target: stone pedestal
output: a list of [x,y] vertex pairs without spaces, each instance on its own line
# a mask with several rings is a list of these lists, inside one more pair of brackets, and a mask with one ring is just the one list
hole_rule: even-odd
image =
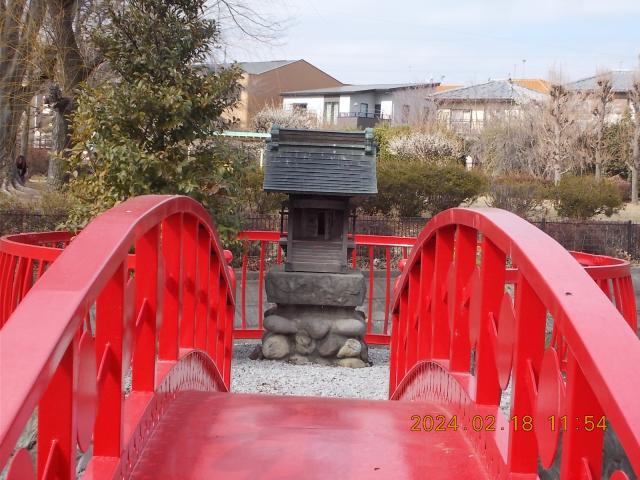
[[368,361],[368,350],[364,338],[366,330],[365,314],[355,308],[363,303],[366,293],[366,283],[363,275],[360,271],[354,270],[344,274],[299,272],[285,272],[280,265],[271,269],[266,275],[265,284],[268,301],[277,305],[265,312],[264,323],[265,332],[262,341],[261,353],[263,358],[283,360],[301,364],[310,362],[324,364],[332,364],[356,368],[366,366]]

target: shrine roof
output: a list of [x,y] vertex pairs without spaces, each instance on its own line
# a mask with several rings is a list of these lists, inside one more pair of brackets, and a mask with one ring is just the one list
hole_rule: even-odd
[[304,194],[318,194],[351,196],[377,194],[376,169],[376,150],[371,129],[358,132],[344,132],[317,130],[282,129],[274,127],[267,145],[267,150],[264,167],[264,180],[263,187],[265,191]]

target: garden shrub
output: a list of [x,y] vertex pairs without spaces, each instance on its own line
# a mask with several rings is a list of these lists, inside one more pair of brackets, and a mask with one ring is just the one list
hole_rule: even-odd
[[277,125],[282,128],[305,129],[318,128],[318,118],[312,113],[302,109],[284,109],[272,106],[267,106],[256,114],[252,120],[253,129],[258,132],[270,132],[273,125]]
[[616,186],[624,202],[630,201],[631,197],[631,182],[628,180],[626,180],[619,175],[615,175],[617,176],[610,177],[609,180],[612,184]]
[[390,139],[388,144],[389,154],[405,157],[411,157],[424,160],[433,160],[437,161],[443,159],[456,158],[461,155],[460,143],[453,140],[437,132],[412,131],[405,134],[396,136]]
[[440,166],[430,164],[416,160],[398,160],[380,163],[378,167],[378,195],[364,201],[361,207],[364,212],[369,213],[396,214],[403,217],[416,216],[426,213],[432,215],[446,209],[458,206],[462,203],[471,201],[484,192],[486,188],[486,180],[483,174],[477,171],[468,171],[456,164],[451,164]]
[[488,195],[489,199],[488,204],[492,207],[499,208],[510,211],[524,218],[529,218],[543,207],[544,200],[548,198],[550,194],[550,184],[534,177],[517,175],[514,176],[506,176],[493,178],[490,183]]
[[563,176],[559,184],[555,187],[554,204],[558,214],[563,217],[584,220],[599,214],[610,216],[618,212],[623,206],[623,199],[617,187],[611,182],[607,180],[598,180],[590,176]]

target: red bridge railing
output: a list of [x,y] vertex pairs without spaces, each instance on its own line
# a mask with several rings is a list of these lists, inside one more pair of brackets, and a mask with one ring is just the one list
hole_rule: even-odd
[[[222,250],[211,219],[201,205],[185,197],[148,196],[134,198],[99,216],[72,241],[68,234],[47,233],[35,239],[20,235],[17,239],[41,245],[18,244],[15,237],[2,243],[2,310],[4,325],[0,332],[0,467],[11,459],[7,479],[36,479],[27,449],[13,450],[31,415],[37,415],[37,478],[76,478],[76,451],[86,452],[92,440],[94,452],[84,476],[126,477],[167,404],[184,390],[227,391],[229,387],[235,286],[234,273],[227,264],[232,257]],[[130,254],[130,250],[135,249],[135,272]]]
[[[417,240],[413,237],[399,237],[356,234],[354,240],[356,248],[352,250],[351,261],[352,267],[361,267],[367,271],[368,284],[366,306],[367,332],[366,339],[369,344],[388,344],[390,337],[390,304],[392,292],[392,277],[397,276],[397,264],[400,259],[406,259],[410,248]],[[280,233],[275,231],[243,231],[238,234],[238,239],[243,242],[243,252],[240,279],[240,325],[236,325],[235,338],[261,338],[263,331],[263,308],[255,308],[255,321],[250,326],[247,311],[248,281],[250,253],[253,244],[259,244],[259,253],[257,261],[258,279],[253,287],[258,306],[264,305],[264,276],[269,266],[283,262],[283,252],[279,245]],[[376,271],[384,274],[384,299],[376,299],[375,285]],[[375,308],[373,300],[383,300],[383,308]],[[380,325],[374,325],[374,315],[381,318]],[[378,258],[385,269],[378,269],[376,265]]]
[[[407,258],[408,252],[416,241],[416,237],[397,237],[358,234],[355,238],[357,248],[352,251],[351,264],[364,270],[368,280],[368,296],[365,306],[368,329],[367,341],[371,344],[390,344],[390,312],[393,281],[399,274],[398,261]],[[29,289],[72,238],[72,234],[65,232],[44,232],[12,235],[0,239],[0,328]],[[236,338],[254,339],[262,336],[263,309],[256,307],[265,303],[264,278],[269,266],[283,262],[283,253],[278,244],[280,233],[273,231],[242,231],[238,236],[243,244],[234,334]],[[573,252],[571,253],[612,300],[632,327],[637,323],[634,302],[634,295],[629,262],[617,258]],[[507,271],[507,279],[510,284],[515,281],[517,271],[510,267]],[[379,288],[375,288],[377,278],[382,278],[383,292],[378,299]],[[129,254],[129,269],[135,268],[135,255]],[[250,296],[256,299],[255,304],[250,304]],[[248,278],[254,273],[258,276],[254,279]]]
[[[591,278],[584,268],[555,241],[527,222],[507,212],[493,209],[454,209],[435,216],[420,235],[394,291],[390,378],[391,399],[426,400],[443,404],[448,414],[447,423],[455,416],[460,425],[472,425],[471,437],[492,478],[538,478],[538,459],[543,469],[558,468],[562,479],[595,478],[633,479],[631,468],[640,473],[640,400],[635,383],[640,363],[640,344],[635,329],[629,327],[632,312],[635,325],[635,305],[633,297],[625,293],[627,272],[623,263],[607,266],[611,259],[575,255],[583,263],[590,263]],[[613,428],[630,464],[627,473],[603,471],[603,440],[605,428]]]

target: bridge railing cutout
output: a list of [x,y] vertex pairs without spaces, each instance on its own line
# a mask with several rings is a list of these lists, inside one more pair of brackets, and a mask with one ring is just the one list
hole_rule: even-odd
[[[449,417],[455,416],[459,424],[469,426],[472,439],[494,478],[503,478],[512,473],[538,475],[538,467],[560,470],[560,478],[632,478],[629,468],[640,473],[640,401],[634,381],[640,364],[640,342],[636,336],[635,303],[632,293],[612,293],[612,288],[627,292],[624,262],[619,262],[619,275],[599,280],[596,266],[589,273],[561,246],[537,228],[509,212],[495,209],[453,209],[436,216],[420,235],[394,289],[390,377],[391,398],[399,400],[427,400],[442,404]],[[606,428],[613,429],[626,455],[629,477],[622,471],[603,471],[603,440]],[[578,255],[576,259],[588,264],[591,258]],[[595,264],[612,261],[591,259]]]
[[39,245],[3,244],[0,266],[2,270],[2,328],[0,332],[0,467],[9,463],[8,480],[36,478],[29,452],[25,449],[13,450],[31,415],[37,415],[37,478],[75,478],[77,453],[94,447],[86,475],[127,476],[167,404],[183,390],[228,391],[230,384],[235,282],[230,252],[222,250],[212,220],[201,205],[187,197],[147,196],[134,198],[97,217],[73,241],[67,233],[40,234]]

